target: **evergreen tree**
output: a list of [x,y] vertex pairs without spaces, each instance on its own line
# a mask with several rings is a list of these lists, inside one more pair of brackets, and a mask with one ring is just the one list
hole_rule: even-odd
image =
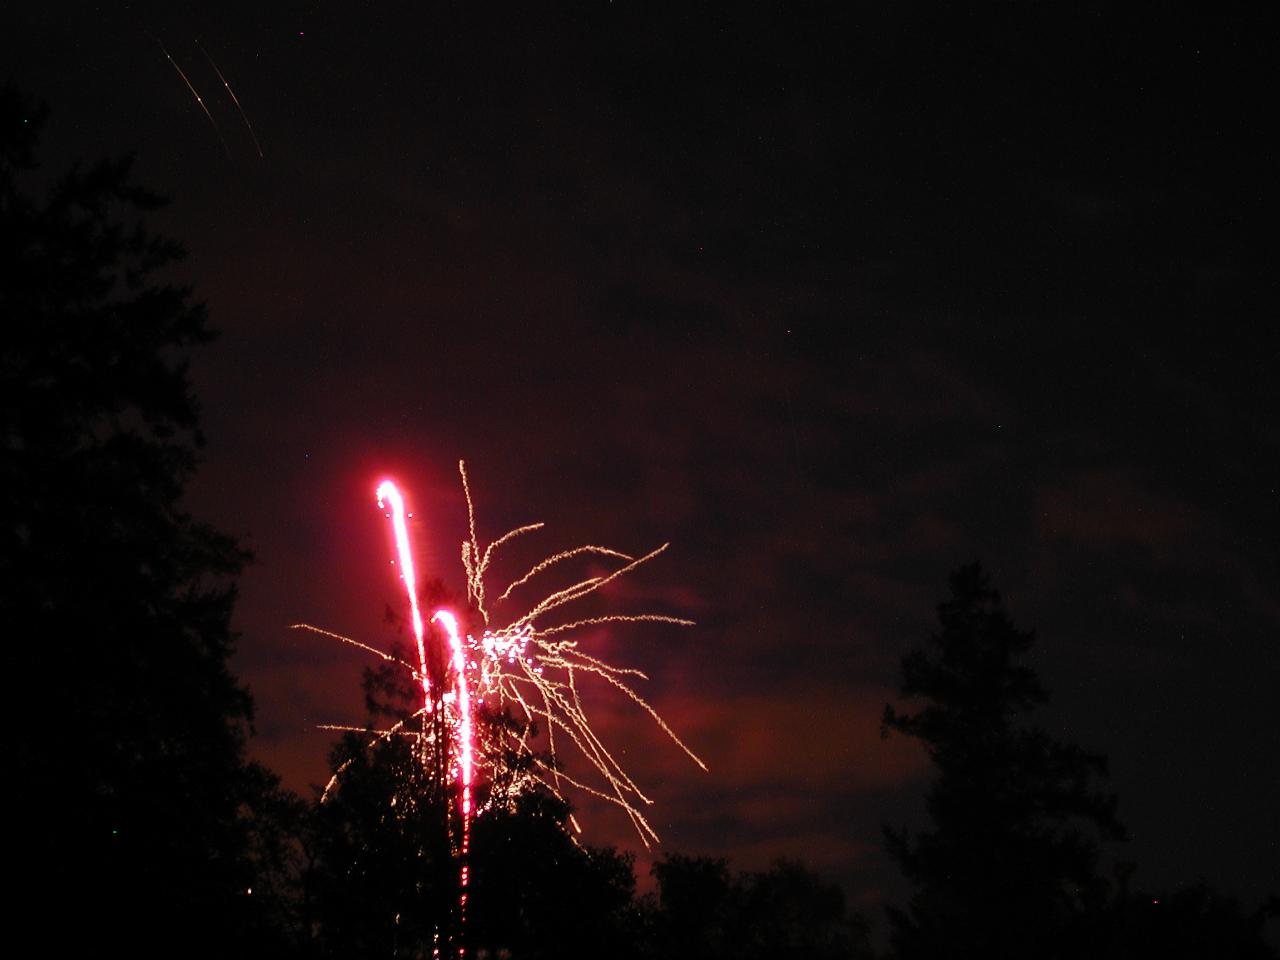
[[0,89],[0,440],[0,621],[4,629],[11,743],[6,791],[14,807],[7,864],[20,894],[13,916],[46,952],[65,955],[113,945],[140,957],[169,952],[227,954],[251,939],[261,943],[266,917],[252,897],[254,847],[268,833],[248,815],[272,799],[275,783],[242,755],[252,701],[228,670],[234,580],[247,556],[232,540],[186,515],[181,502],[202,439],[186,366],[186,351],[211,339],[203,309],[187,290],[156,279],[182,252],[146,229],[141,217],[159,202],[130,179],[128,162],[105,162],[69,173],[44,191],[34,189],[35,147],[42,116],[11,86]]
[[886,828],[888,851],[915,887],[908,909],[890,911],[894,946],[902,958],[1043,958],[1085,956],[1096,933],[1095,920],[1107,902],[1108,886],[1098,872],[1099,842],[1124,836],[1115,816],[1115,798],[1097,787],[1106,774],[1105,759],[1054,739],[1027,722],[1027,715],[1048,698],[1034,671],[1018,662],[1034,642],[1034,633],[1016,630],[978,564],[959,569],[950,578],[951,598],[938,606],[940,628],[927,647],[903,658],[901,696],[923,702],[914,714],[886,707],[882,729],[917,738],[926,748],[937,773],[927,798],[932,828],[917,835]]

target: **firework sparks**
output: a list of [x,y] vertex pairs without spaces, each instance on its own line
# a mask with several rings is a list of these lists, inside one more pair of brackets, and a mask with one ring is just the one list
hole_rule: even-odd
[[[468,540],[462,544],[462,560],[467,579],[467,599],[483,626],[479,637],[463,634],[453,613],[437,610],[433,618],[447,633],[455,687],[452,697],[441,697],[461,785],[464,850],[473,808],[472,788],[476,767],[493,774],[509,751],[528,759],[530,768],[502,792],[491,788],[485,807],[509,805],[520,792],[540,785],[562,799],[569,788],[613,803],[626,813],[645,847],[660,839],[641,809],[653,801],[643,792],[592,728],[580,695],[580,679],[589,675],[604,681],[645,711],[662,731],[704,771],[707,767],[630,684],[647,676],[635,668],[614,666],[580,649],[572,631],[614,623],[648,622],[687,626],[693,621],[656,613],[601,615],[545,626],[541,622],[552,611],[595,592],[665,552],[667,543],[639,557],[605,547],[589,544],[551,554],[505,588],[490,610],[486,602],[486,575],[498,549],[516,537],[542,529],[542,523],[518,527],[481,548],[477,533],[474,505],[464,464],[458,463],[468,510]],[[419,656],[418,668],[358,641],[302,623],[294,626],[339,639],[397,664],[423,684],[424,708],[376,735],[375,742],[401,735],[417,736],[411,722],[432,710],[425,651],[403,500],[389,480],[378,489],[380,505],[389,504],[401,570],[409,598]],[[566,561],[581,555],[623,561],[616,569],[554,590],[522,611],[500,618],[514,593]],[[512,709],[526,721],[522,729],[475,730],[471,710],[476,702]],[[595,783],[561,765],[561,755],[568,747],[593,770]],[[545,753],[537,750],[532,731],[535,724],[546,732]],[[326,792],[338,785],[341,767],[330,781]]]
[[196,45],[208,61],[226,90],[242,119],[252,139],[260,158],[265,158],[262,149],[252,125],[237,96],[215,61],[197,39]]
[[169,53],[162,42],[154,38],[160,47],[164,55],[177,72],[213,128],[227,156],[231,157],[230,150],[217,124],[203,99],[186,74]]

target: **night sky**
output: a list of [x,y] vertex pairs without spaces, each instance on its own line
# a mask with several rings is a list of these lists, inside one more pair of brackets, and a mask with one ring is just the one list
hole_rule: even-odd
[[[584,635],[584,649],[650,673],[641,690],[712,768],[702,774],[639,712],[602,690],[589,699],[600,728],[656,802],[651,819],[671,850],[729,856],[741,868],[792,855],[840,881],[864,910],[906,891],[880,847],[881,822],[923,825],[928,762],[913,743],[878,736],[902,655],[927,637],[950,569],[980,558],[1018,625],[1038,630],[1031,662],[1054,697],[1039,719],[1052,734],[1108,755],[1139,885],[1159,887],[1203,879],[1250,902],[1280,888],[1280,451],[1275,221],[1274,32],[1225,5],[1171,22],[1166,7],[1081,3],[1052,19],[1039,5],[841,4],[837,8],[685,4],[675,16],[638,2],[568,4],[362,3],[7,5],[0,15],[0,71],[51,108],[41,155],[50,172],[105,155],[136,154],[137,178],[174,201],[152,221],[191,251],[179,274],[207,304],[221,339],[192,362],[208,442],[189,506],[256,552],[241,582],[236,669],[258,704],[253,752],[300,792],[327,777],[328,722],[363,722],[360,653],[287,628],[303,620],[384,646],[393,639],[382,613],[401,602],[373,484],[390,472],[411,496],[422,575],[465,587],[457,552],[467,521],[455,465],[468,461],[482,541],[530,520],[548,523],[499,564],[512,578],[555,549],[596,542],[637,554],[670,540],[671,550],[584,611],[659,612],[698,620],[692,630],[651,624]],[[636,846],[620,814],[582,804],[588,840]],[[262,145],[262,158],[197,40],[230,81]],[[206,100],[216,132],[160,48],[161,41]]]

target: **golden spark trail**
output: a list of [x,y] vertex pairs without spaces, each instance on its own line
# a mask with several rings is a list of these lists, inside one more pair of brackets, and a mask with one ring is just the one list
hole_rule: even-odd
[[[310,631],[320,635],[329,637],[371,653],[389,662],[397,663],[411,670],[416,680],[420,678],[419,671],[406,662],[383,651],[349,637],[305,623],[292,624],[290,629]],[[420,676],[425,677],[425,673]]]
[[209,121],[219,139],[229,160],[231,156],[229,148],[211,113],[200,95],[189,79],[187,75],[171,56],[160,40],[155,40],[168,60],[177,72],[191,93]]
[[234,91],[211,56],[200,43],[198,39],[194,42],[209,62],[238,110],[259,154],[260,159],[264,159],[264,155],[257,137],[247,116]]
[[558,553],[541,561],[523,576],[507,587],[498,600],[506,600],[514,589],[521,586],[543,571],[556,563],[580,555],[589,553],[618,558],[629,561],[635,559],[629,555],[608,548],[592,545],[587,545]]

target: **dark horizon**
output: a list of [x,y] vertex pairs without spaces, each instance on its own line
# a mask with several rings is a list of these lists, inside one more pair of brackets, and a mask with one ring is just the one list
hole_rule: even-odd
[[[1262,146],[1275,67],[1251,14],[1178,19],[1091,4],[1062,15],[998,5],[972,13],[923,6],[807,12],[706,8],[673,17],[603,1],[522,13],[239,5],[193,11],[150,2],[97,10],[16,4],[0,15],[4,72],[50,110],[39,158],[50,173],[104,156],[135,155],[137,180],[173,200],[148,222],[191,251],[178,273],[207,304],[220,340],[194,354],[192,373],[208,440],[188,501],[193,514],[240,539],[257,557],[240,579],[235,670],[257,701],[254,753],[300,792],[325,779],[331,737],[315,724],[363,721],[360,654],[287,629],[302,620],[385,647],[384,606],[400,601],[373,484],[393,473],[413,499],[422,574],[463,592],[457,549],[466,524],[456,461],[468,462],[482,541],[534,520],[548,528],[510,551],[510,570],[581,542],[641,553],[670,540],[672,548],[605,599],[604,609],[688,616],[696,628],[638,624],[593,635],[594,650],[650,674],[640,690],[712,769],[701,773],[638,711],[600,694],[597,722],[656,800],[652,819],[668,850],[728,857],[745,869],[788,855],[839,881],[868,917],[907,889],[881,848],[881,823],[921,826],[930,767],[916,745],[878,733],[905,652],[926,642],[951,569],[981,558],[1017,626],[1038,631],[1030,661],[1053,697],[1037,718],[1052,735],[1107,755],[1140,885],[1171,888],[1202,879],[1249,904],[1280,890],[1280,735],[1273,698],[1280,680],[1275,305],[1272,155]],[[582,804],[590,841],[636,847],[623,817]],[[196,40],[236,90],[263,158]],[[156,40],[199,88],[218,129],[202,113]]]

